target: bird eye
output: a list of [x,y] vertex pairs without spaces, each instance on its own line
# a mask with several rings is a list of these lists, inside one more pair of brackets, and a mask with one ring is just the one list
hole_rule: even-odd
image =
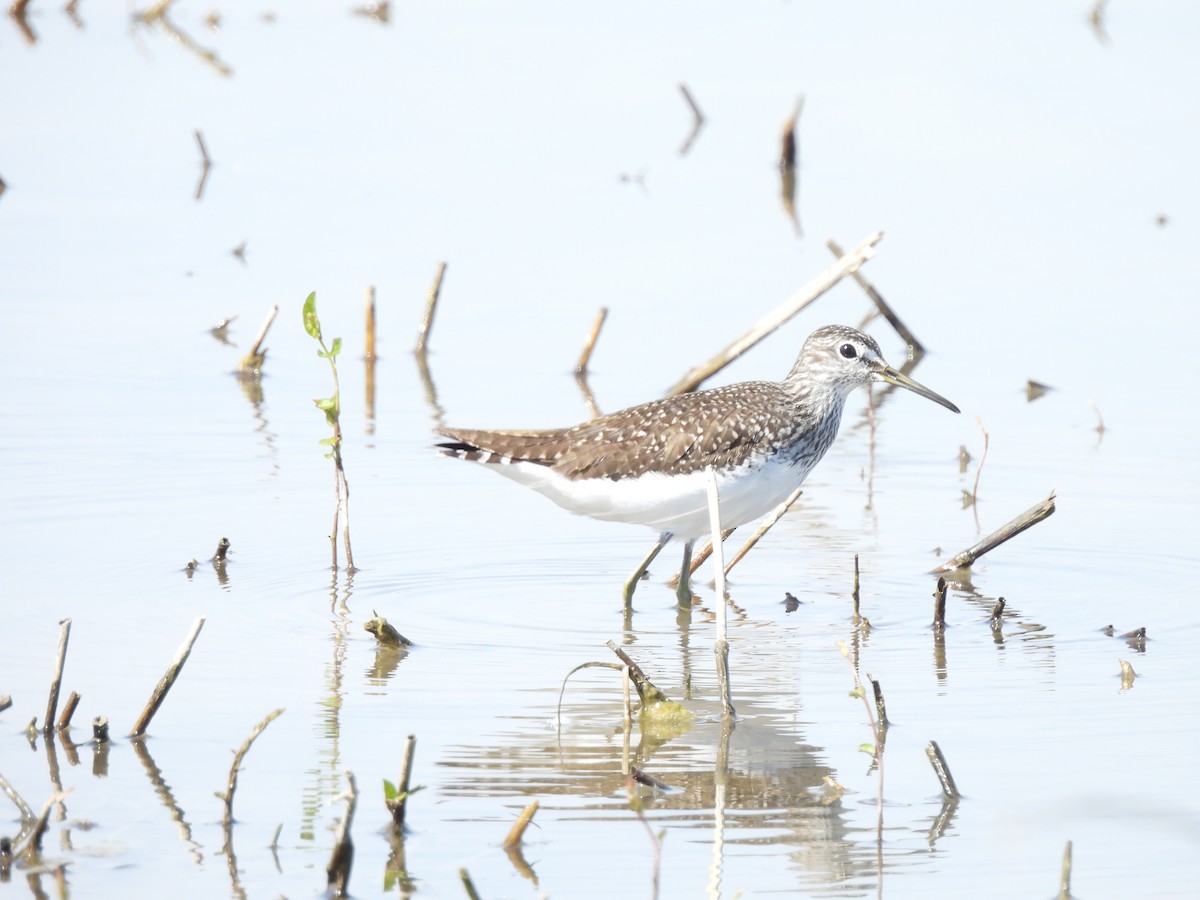
[[843,358],[850,359],[855,359],[858,355],[858,351],[851,343],[844,343],[839,349],[840,354]]

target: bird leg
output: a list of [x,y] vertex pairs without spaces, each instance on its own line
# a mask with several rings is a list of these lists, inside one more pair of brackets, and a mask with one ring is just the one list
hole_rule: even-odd
[[680,606],[690,607],[692,602],[692,594],[690,588],[690,572],[694,539],[687,541],[684,546],[683,558],[676,592]]
[[672,536],[668,531],[660,534],[658,541],[652,549],[640,563],[636,569],[623,586],[622,594],[626,607],[630,606],[633,594],[639,582],[651,563],[670,540]]

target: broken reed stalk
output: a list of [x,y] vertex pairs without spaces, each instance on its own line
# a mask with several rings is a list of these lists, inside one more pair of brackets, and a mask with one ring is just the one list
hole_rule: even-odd
[[613,652],[629,670],[629,674],[638,692],[641,702],[645,705],[669,700],[665,693],[655,686],[626,651],[610,639],[604,645]]
[[55,731],[63,732],[69,729],[71,720],[82,697],[76,692],[72,691],[67,700],[67,701],[55,727]]
[[12,705],[13,702],[10,694],[0,695],[0,712],[9,709]]
[[365,342],[364,359],[373,360],[377,357],[375,351],[376,335],[376,306],[375,285],[369,285],[365,288],[366,304]]
[[857,622],[861,619],[860,612],[860,579],[859,554],[854,554],[854,568],[852,592],[853,608],[853,621]]
[[586,374],[592,353],[608,314],[608,307],[601,307],[585,340],[584,346],[574,371],[575,375],[580,376]]
[[[862,275],[858,270],[851,273],[856,282],[872,301],[879,311],[908,345],[910,349],[910,356],[919,356],[925,353],[925,348],[907,327],[890,306],[871,282]],[[840,258],[844,255],[842,248],[835,240],[829,239],[826,243],[828,248],[835,257]]]
[[222,537],[219,541],[211,561],[216,563],[220,563],[226,561],[228,552],[232,544],[227,537]]
[[1002,624],[1002,617],[1006,605],[1006,601],[1004,597],[1000,597],[991,614],[989,621],[990,627],[994,630],[999,629]]
[[406,804],[410,791],[411,774],[415,756],[416,736],[409,734],[406,739],[401,761],[400,769],[401,773],[395,797],[388,798],[385,803],[392,817],[394,830],[398,832],[403,830],[406,811]]
[[724,573],[728,575],[735,565],[742,560],[757,543],[784,515],[801,495],[802,489],[798,486],[775,510],[771,515],[749,538],[724,569]]
[[419,326],[414,352],[419,355],[425,355],[427,348],[429,335],[431,331],[442,284],[447,266],[446,261],[438,262],[435,278],[426,296],[424,311]]
[[889,720],[886,713],[886,707],[880,682],[874,678],[868,673],[867,677],[872,686],[877,715],[882,729],[886,729],[890,724]]
[[347,800],[345,812],[336,829],[334,844],[327,870],[327,888],[334,897],[348,896],[348,885],[354,854],[354,848],[350,832],[357,801],[357,788],[353,773],[349,770],[344,770],[348,788],[341,796]]
[[459,869],[459,877],[469,900],[480,900],[480,897],[472,882],[467,869],[465,867]]
[[934,596],[935,600],[935,614],[933,624],[935,630],[943,630],[947,624],[945,618],[947,594],[948,589],[946,580],[943,576],[939,576]]
[[109,721],[106,716],[98,715],[92,719],[93,738],[94,742],[98,744],[108,743],[109,739]]
[[1067,841],[1064,848],[1061,870],[1060,871],[1060,889],[1058,897],[1062,900],[1067,900],[1071,897],[1070,886],[1073,864],[1073,841]]
[[505,850],[514,849],[522,843],[523,836],[539,807],[539,802],[535,800],[524,809],[508,833],[502,845]]
[[42,730],[44,734],[49,735],[53,730],[62,679],[72,620],[69,618],[65,618],[60,621],[60,634],[56,656],[55,667],[51,683],[47,707]]
[[939,780],[944,795],[951,799],[957,800],[960,796],[959,792],[952,776],[945,758],[936,741],[931,740],[926,747],[926,753],[932,767]]
[[707,469],[707,493],[710,527],[713,546],[713,563],[716,592],[717,624],[714,650],[723,718],[728,721],[736,716],[731,699],[728,658],[726,584],[722,541],[718,539],[721,533],[721,525],[719,505],[719,493],[715,468]]
[[165,699],[189,656],[193,646],[206,620],[204,615],[197,619],[187,637],[163,676],[156,686],[146,706],[134,726],[130,737],[143,737],[151,720]]
[[672,395],[686,393],[696,389],[701,383],[750,349],[817,299],[847,275],[855,271],[875,254],[874,247],[883,239],[883,232],[876,232],[868,237],[793,295],[761,319],[748,331],[710,359],[685,374],[668,393]]
[[233,821],[233,803],[238,777],[242,762],[254,741],[272,721],[284,712],[284,708],[279,708],[269,714],[255,726],[235,754],[229,774],[226,791],[222,796],[224,807],[222,819],[222,827],[227,831],[231,828]]
[[1053,491],[1047,498],[1024,512],[971,547],[931,571],[936,575],[971,566],[978,558],[1053,514],[1055,510],[1055,495]]
[[237,372],[243,375],[259,375],[265,362],[266,352],[261,349],[268,332],[279,310],[277,303],[269,311],[249,351],[239,364]]

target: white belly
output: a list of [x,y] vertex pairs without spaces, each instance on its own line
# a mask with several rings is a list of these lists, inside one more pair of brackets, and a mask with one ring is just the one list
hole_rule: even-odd
[[[707,490],[708,472],[702,471],[680,476],[666,476],[654,473],[615,481],[603,478],[570,481],[546,466],[521,462],[494,464],[496,471],[538,491],[571,512],[598,519],[646,526],[686,541],[709,533]],[[754,468],[744,467],[717,474],[722,528],[731,528],[753,521],[778,506],[806,477],[811,468],[773,460]]]

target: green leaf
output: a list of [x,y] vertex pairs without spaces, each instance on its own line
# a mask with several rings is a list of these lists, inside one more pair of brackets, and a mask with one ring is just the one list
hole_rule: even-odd
[[336,396],[328,398],[314,399],[314,404],[320,409],[327,412],[336,412],[338,409],[338,404]]
[[311,292],[305,300],[303,308],[303,318],[305,330],[310,336],[317,340],[321,340],[321,330],[319,321],[316,310],[316,297],[315,292]]
[[384,779],[383,784],[384,786],[385,798],[389,800],[395,799],[399,793],[398,788],[393,783],[386,779]]
[[336,357],[340,353],[342,345],[342,339],[339,337],[333,339],[331,350],[329,352],[330,357]]
[[876,749],[874,743],[868,743],[859,744],[859,751],[867,754],[873,756],[875,755]]

